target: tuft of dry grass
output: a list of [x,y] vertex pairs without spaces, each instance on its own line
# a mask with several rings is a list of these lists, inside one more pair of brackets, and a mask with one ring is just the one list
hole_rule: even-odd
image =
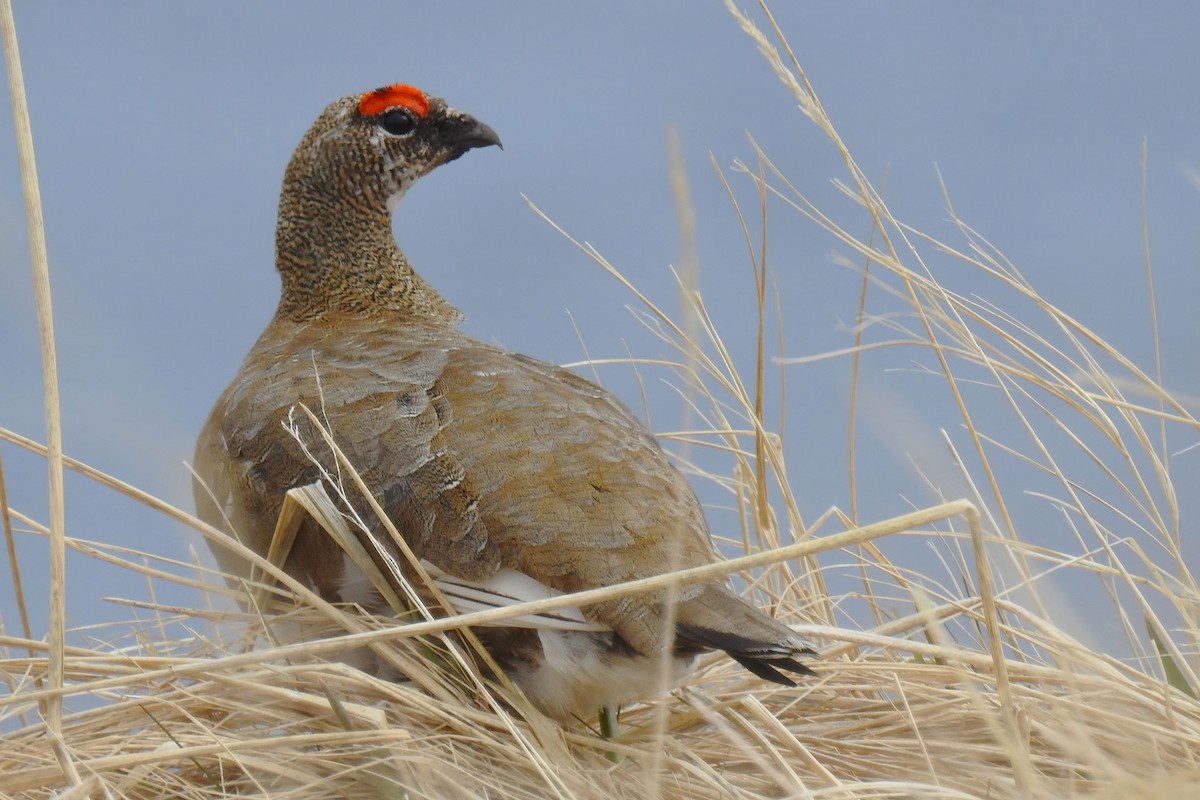
[[[754,161],[722,174],[742,224],[758,291],[758,357],[746,370],[728,353],[700,295],[683,279],[684,312],[678,320],[656,305],[590,246],[579,247],[635,294],[645,322],[678,357],[633,362],[639,370],[669,370],[689,406],[695,429],[664,437],[725,455],[728,470],[718,474],[685,460],[701,480],[713,480],[732,495],[743,530],[721,543],[734,559],[715,568],[734,573],[747,594],[824,645],[818,676],[794,690],[764,683],[714,654],[679,691],[623,710],[619,736],[607,741],[583,722],[564,729],[530,711],[510,687],[491,685],[456,661],[454,628],[484,620],[479,614],[407,625],[354,615],[323,603],[260,558],[264,582],[248,587],[256,613],[233,612],[232,592],[206,567],[65,536],[63,546],[126,572],[131,582],[205,589],[206,604],[184,609],[129,599],[130,623],[59,640],[0,635],[0,792],[10,797],[224,797],[755,798],[1125,798],[1200,795],[1197,584],[1185,560],[1170,454],[1196,438],[1200,425],[1185,404],[1099,336],[1047,301],[975,231],[955,221],[963,245],[953,246],[901,223],[857,167],[764,5],[767,34],[729,7],[809,119],[830,138],[847,167],[844,191],[871,220],[864,238],[813,205],[755,144]],[[848,441],[850,507],[805,523],[788,478],[781,436],[763,411],[778,365],[767,355],[772,299],[758,225],[737,198],[748,185],[765,220],[765,204],[781,202],[854,255],[862,283],[854,348],[813,358],[843,360],[854,379],[890,352],[919,352],[959,413],[960,429],[945,433],[967,496],[871,525],[859,523],[853,434]],[[1060,624],[1060,582],[1093,587],[1123,625],[1132,658],[1123,660],[1089,648]],[[386,683],[321,656],[351,646],[372,646],[405,667],[408,683]],[[67,457],[64,466],[207,536],[220,535],[182,511]],[[53,527],[8,506],[0,471],[0,511],[11,555],[16,536],[54,538]],[[935,568],[919,572],[884,555],[884,537],[937,553]],[[958,294],[935,271],[942,261],[987,280],[988,293]],[[832,592],[825,573],[846,561],[861,578],[853,590]],[[1013,508],[1021,494],[1039,499],[1044,511],[1036,528]],[[0,428],[6,445],[46,456],[46,446]],[[295,629],[322,632],[319,640],[293,641]],[[1000,439],[997,414],[1013,424]],[[782,360],[793,370],[810,359]]]

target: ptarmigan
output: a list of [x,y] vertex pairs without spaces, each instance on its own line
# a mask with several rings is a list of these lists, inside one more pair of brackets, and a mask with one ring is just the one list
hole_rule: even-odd
[[[552,590],[571,593],[712,562],[716,558],[698,500],[685,479],[635,417],[607,391],[568,370],[476,340],[457,329],[461,314],[415,272],[393,238],[390,212],[417,179],[472,149],[501,143],[492,128],[412,87],[398,84],[342,98],[327,107],[300,142],[284,174],[276,234],[276,265],[283,285],[278,309],[203,425],[195,457],[197,507],[202,518],[265,554],[287,489],[321,480],[320,471],[281,423],[299,402],[320,411],[337,441],[415,553],[451,576],[481,584],[520,572]],[[697,653],[721,648],[754,673],[777,683],[792,684],[783,671],[811,673],[797,658],[812,652],[792,630],[741,599],[719,580],[681,586],[671,615],[662,592],[621,598],[582,609],[585,618],[611,629],[599,632],[505,629],[486,638],[493,657],[541,710],[562,719],[662,690],[660,660],[669,647],[675,680],[687,674]],[[323,529],[309,519],[303,524],[284,568],[328,599],[383,612],[385,606]],[[237,577],[248,574],[247,564],[222,547],[214,548],[222,569]],[[374,535],[387,542],[376,520]]]

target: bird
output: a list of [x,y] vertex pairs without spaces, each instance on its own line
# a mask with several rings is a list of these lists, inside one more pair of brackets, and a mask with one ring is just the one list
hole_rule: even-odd
[[[696,492],[644,425],[613,394],[570,370],[476,339],[459,329],[464,316],[415,271],[392,234],[392,213],[407,190],[423,176],[470,151],[502,144],[493,128],[408,84],[392,84],[336,100],[324,110],[300,140],[285,170],[278,209],[274,257],[282,288],[275,313],[206,419],[196,445],[193,469],[198,516],[260,554],[266,553],[287,492],[328,478],[313,455],[321,437],[309,427],[310,448],[285,424],[301,403],[315,411],[413,552],[451,583],[512,596],[506,587],[523,583],[552,594],[589,590],[718,560]],[[601,602],[579,609],[566,630],[517,627],[489,630],[484,643],[497,664],[543,714],[563,720],[664,692],[686,678],[701,653],[722,650],[764,680],[794,687],[792,676],[813,674],[803,659],[816,653],[793,629],[741,598],[720,578]],[[381,596],[319,525],[306,519],[282,567],[327,600],[383,613]],[[220,569],[236,580],[251,574],[247,561],[219,544],[212,546]],[[365,506],[363,531],[397,559],[396,548]],[[668,687],[663,686],[662,662],[669,663]]]

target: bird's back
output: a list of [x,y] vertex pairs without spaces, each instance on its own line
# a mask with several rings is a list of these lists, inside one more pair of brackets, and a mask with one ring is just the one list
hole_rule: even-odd
[[[441,454],[462,473],[438,474],[438,490],[464,489],[479,518],[450,506],[434,509],[458,523],[463,537],[483,540],[452,551],[430,542],[421,554],[451,573],[478,577],[501,564],[526,572],[552,588],[571,592],[710,562],[713,556],[700,506],[690,486],[635,417],[607,391],[568,370],[484,344],[450,327],[375,318],[342,318],[335,321],[272,322],[212,412],[197,446],[196,469],[219,503],[202,502],[204,514],[220,525],[222,509],[244,537],[271,531],[286,489],[319,478],[318,470],[283,424],[294,405],[302,402],[327,421],[339,445],[405,533],[427,524],[428,514],[412,506],[423,501],[444,506],[446,491],[422,499],[416,476]],[[623,617],[638,616],[617,603],[596,612],[619,629]],[[303,414],[291,413],[291,419],[306,431]],[[314,435],[310,450],[322,452]],[[653,649],[654,641],[634,643]]]

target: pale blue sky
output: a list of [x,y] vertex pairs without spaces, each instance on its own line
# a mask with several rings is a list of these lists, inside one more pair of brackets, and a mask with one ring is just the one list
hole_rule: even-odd
[[[747,131],[810,196],[868,230],[830,185],[845,172],[835,150],[815,131],[720,2],[414,3],[388,2],[150,3],[18,2],[16,12],[41,177],[53,281],[66,452],[190,509],[187,461],[201,421],[274,308],[273,227],[280,172],[311,119],[333,98],[392,82],[410,82],[491,124],[506,148],[472,153],[422,182],[398,208],[400,242],[420,272],[468,315],[471,333],[548,360],[568,363],[582,357],[569,309],[593,357],[664,353],[623,308],[630,296],[527,209],[524,193],[575,237],[592,242],[652,298],[677,308],[668,266],[678,260],[679,240],[666,170],[665,129],[679,128],[697,212],[702,289],[724,335],[747,368],[752,355],[751,284],[739,228],[708,156],[724,167],[752,156]],[[1199,397],[1200,195],[1187,174],[1200,168],[1199,5],[1086,2],[1000,4],[776,2],[775,14],[844,139],[868,175],[883,179],[892,212],[919,228],[953,240],[938,182],[940,169],[958,213],[1004,252],[1044,295],[1114,342],[1148,370],[1152,366],[1141,241],[1141,144],[1149,141],[1149,214],[1168,387]],[[771,266],[782,288],[787,355],[801,356],[849,346],[859,283],[832,259],[845,249],[778,204],[772,210]],[[0,426],[44,439],[35,323],[11,125],[0,124]],[[846,361],[789,371],[788,464],[807,519],[845,501]],[[179,556],[194,538],[74,478],[67,485],[71,533]],[[884,416],[859,451],[872,476],[862,501],[864,520],[890,516],[934,499],[913,476]],[[933,380],[886,370],[920,360],[910,352],[867,362],[881,397],[902,396],[921,436],[959,425]],[[13,505],[44,520],[44,465],[5,447],[6,474]],[[137,591],[73,558],[72,624],[92,620],[99,595]],[[655,428],[668,430],[678,418],[678,397],[654,380],[649,385]],[[628,370],[608,369],[602,378],[636,409],[642,401]],[[1059,525],[1057,514],[1030,502],[1029,528]],[[26,548],[29,587],[41,590],[39,546]],[[0,601],[6,625],[16,628],[7,591]],[[1195,451],[1175,463],[1196,477]],[[744,201],[754,200],[745,180],[734,176]],[[1183,511],[1195,512],[1193,481]]]

